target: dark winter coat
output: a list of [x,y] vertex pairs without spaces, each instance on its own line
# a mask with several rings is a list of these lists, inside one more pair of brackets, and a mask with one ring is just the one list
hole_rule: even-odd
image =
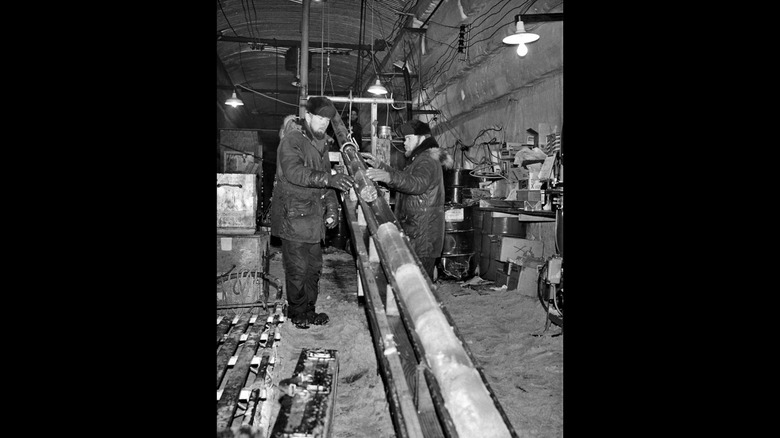
[[395,214],[405,233],[409,238],[412,247],[418,257],[440,257],[442,252],[445,232],[443,167],[452,168],[454,163],[452,156],[440,148],[433,137],[429,137],[416,148],[407,159],[407,166],[402,170],[394,170],[384,162],[379,167],[389,172],[391,181],[386,185],[397,192],[396,198]]
[[329,214],[337,215],[338,202],[334,189],[325,187],[332,170],[325,140],[315,140],[305,122],[300,120],[292,125],[293,129],[289,129],[281,140],[277,150],[277,160],[276,173],[271,205],[271,235],[297,242],[317,243],[326,236],[324,217]]

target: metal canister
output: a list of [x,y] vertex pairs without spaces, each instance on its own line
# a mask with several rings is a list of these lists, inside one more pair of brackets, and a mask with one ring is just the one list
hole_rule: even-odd
[[392,132],[390,126],[379,126],[378,129],[378,138],[389,139],[391,139],[392,135]]

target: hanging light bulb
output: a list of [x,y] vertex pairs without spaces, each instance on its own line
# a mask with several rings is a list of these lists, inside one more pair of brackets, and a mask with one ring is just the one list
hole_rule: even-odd
[[376,82],[368,88],[367,92],[377,95],[383,94],[387,94],[387,90],[381,83],[380,79],[378,77],[376,81]]
[[516,27],[516,31],[515,33],[504,38],[502,43],[509,44],[518,44],[517,53],[520,56],[526,56],[528,49],[525,44],[536,41],[541,37],[538,35],[533,33],[529,33],[525,31],[523,22],[519,19],[520,15],[515,15]]
[[229,105],[235,108],[235,107],[243,105],[243,104],[242,100],[238,99],[236,93],[235,89],[232,94],[232,97],[226,100],[225,104]]

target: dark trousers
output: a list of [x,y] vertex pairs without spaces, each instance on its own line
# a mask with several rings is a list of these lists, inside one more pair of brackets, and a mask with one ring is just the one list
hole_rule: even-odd
[[318,294],[318,285],[321,273],[322,263],[322,252],[320,243],[302,243],[281,239],[282,245],[282,258],[285,275],[285,282],[288,305],[288,317],[292,318],[308,312],[314,312]]

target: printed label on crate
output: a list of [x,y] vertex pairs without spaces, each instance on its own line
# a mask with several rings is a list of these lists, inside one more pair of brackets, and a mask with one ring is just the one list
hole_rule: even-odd
[[221,238],[220,241],[220,249],[224,251],[231,251],[232,249],[232,238],[227,237],[229,238]]
[[445,222],[462,222],[464,219],[464,210],[461,208],[456,208],[454,209],[445,210]]

